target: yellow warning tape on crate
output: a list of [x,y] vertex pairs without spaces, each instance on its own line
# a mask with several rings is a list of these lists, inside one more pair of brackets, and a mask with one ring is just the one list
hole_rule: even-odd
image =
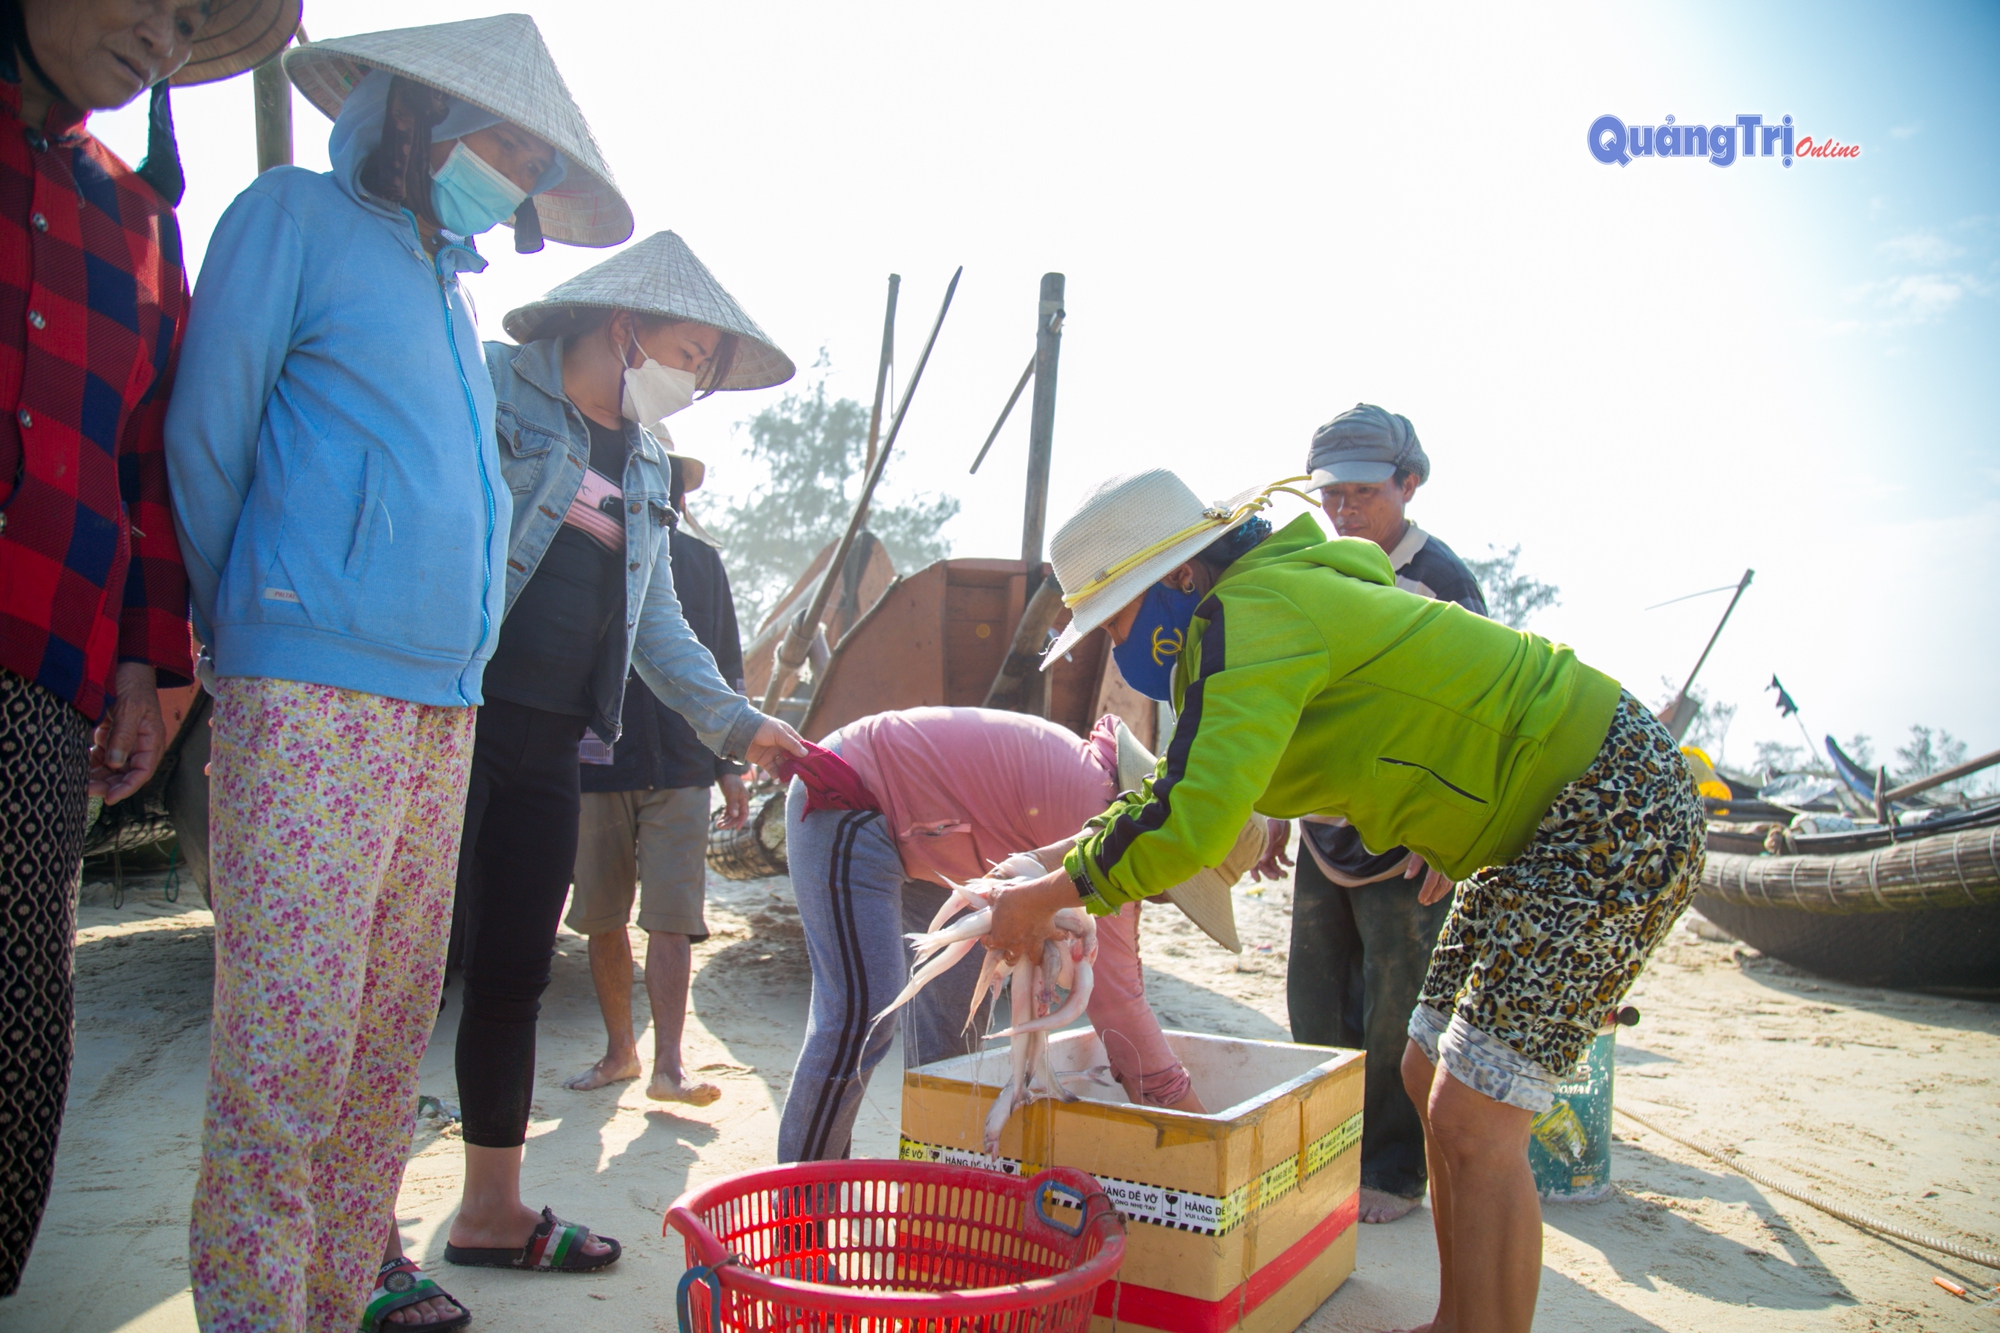
[[[1224,1235],[1295,1189],[1360,1142],[1363,1118],[1358,1112],[1342,1124],[1227,1195],[1221,1197],[1096,1175],[1107,1195],[1129,1219],[1212,1236]],[[900,1139],[899,1158],[995,1170],[1011,1175],[1030,1176],[1044,1169],[1042,1164],[919,1142],[905,1136]],[[1065,1191],[1054,1191],[1059,1200]]]

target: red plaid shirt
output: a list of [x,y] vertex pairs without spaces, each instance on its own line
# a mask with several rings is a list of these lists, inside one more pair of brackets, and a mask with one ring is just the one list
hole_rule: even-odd
[[84,129],[84,114],[59,103],[42,128],[23,124],[18,78],[10,60],[0,63],[0,414],[0,666],[47,689],[95,721],[104,714],[117,661],[149,662],[169,677],[191,676],[187,582],[171,513],[163,445],[165,409],[189,302],[175,214],[155,192]]

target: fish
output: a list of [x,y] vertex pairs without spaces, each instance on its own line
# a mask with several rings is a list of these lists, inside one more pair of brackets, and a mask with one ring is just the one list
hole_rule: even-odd
[[[1001,1136],[1014,1111],[1041,1097],[1078,1100],[1054,1069],[1048,1034],[1085,1014],[1093,987],[1092,966],[1098,954],[1095,920],[1080,909],[1063,909],[1053,914],[1052,924],[1060,934],[1044,940],[1042,948],[1011,962],[989,948],[983,961],[966,1020],[968,1030],[982,1000],[997,1006],[1002,989],[1010,996],[1010,1023],[1006,1029],[989,1035],[1010,1039],[1008,1079],[996,1094],[983,1128],[982,1143],[988,1156],[997,1155]],[[934,916],[927,931],[906,935],[917,959],[910,980],[896,998],[872,1020],[875,1025],[916,996],[924,986],[960,962],[992,927],[992,893],[1004,885],[991,879],[948,885],[950,895]]]

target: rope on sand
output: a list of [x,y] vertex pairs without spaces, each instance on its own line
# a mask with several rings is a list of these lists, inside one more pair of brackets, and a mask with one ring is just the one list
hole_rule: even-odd
[[1989,1268],[2000,1269],[2000,1255],[1924,1233],[1909,1230],[1846,1206],[1812,1190],[1790,1186],[1715,1149],[1668,1131],[1621,1105],[1614,1105],[1614,1110],[1656,1134],[1712,1159],[1755,1182],[1861,1228]]

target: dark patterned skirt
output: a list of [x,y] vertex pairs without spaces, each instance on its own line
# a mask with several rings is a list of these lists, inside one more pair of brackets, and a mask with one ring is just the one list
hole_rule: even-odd
[[86,823],[90,722],[78,711],[46,689],[0,669],[0,919],[5,938],[0,938],[0,1297],[15,1292],[47,1202],[71,1063],[73,996],[72,979],[75,909]]

